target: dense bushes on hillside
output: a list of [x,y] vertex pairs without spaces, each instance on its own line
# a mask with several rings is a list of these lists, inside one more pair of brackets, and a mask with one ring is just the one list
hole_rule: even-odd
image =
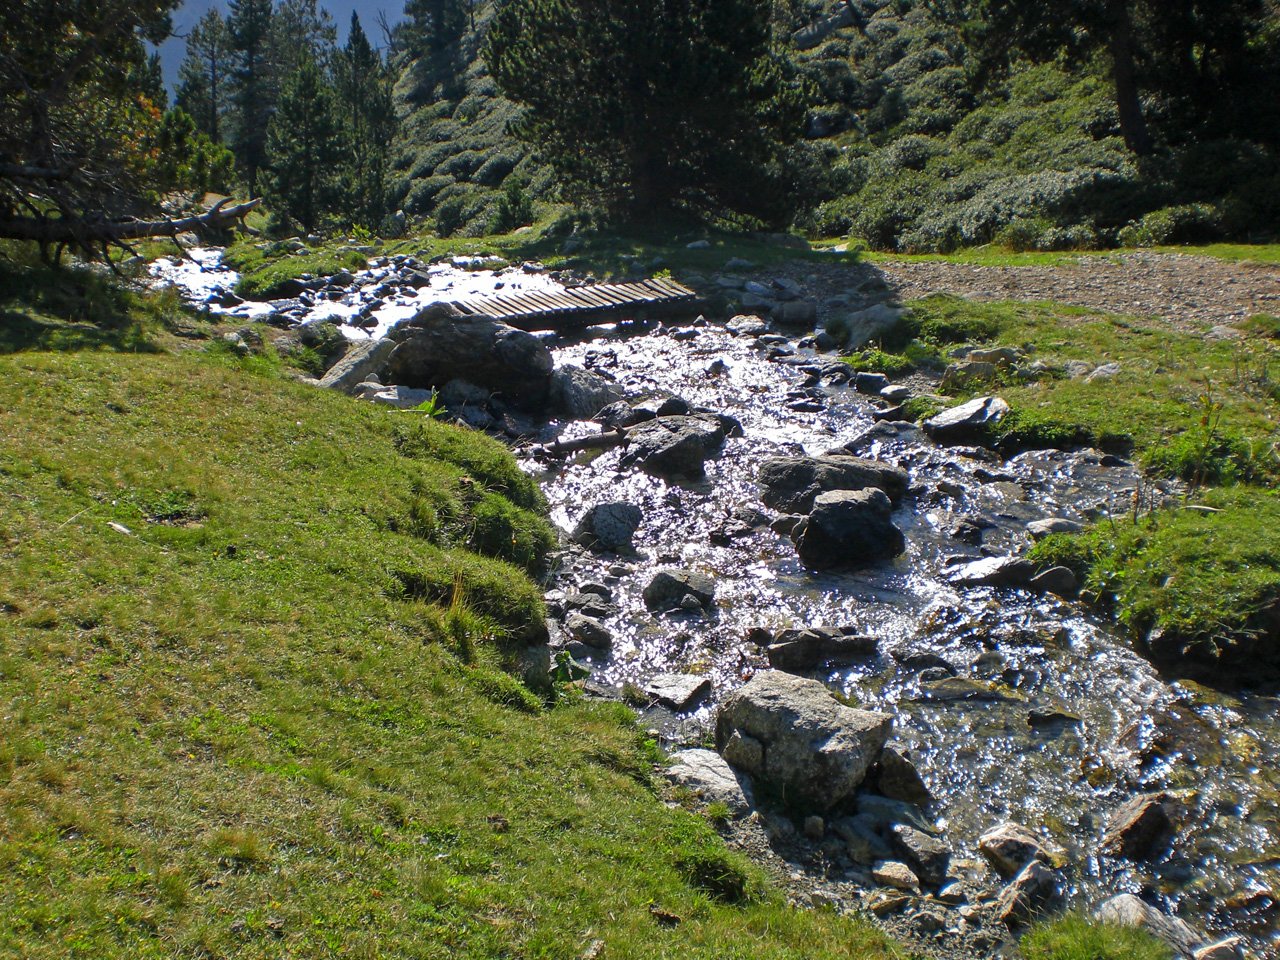
[[[813,236],[854,236],[875,248],[908,252],[942,251],[992,242],[1018,249],[1059,249],[1204,241],[1222,238],[1269,240],[1280,222],[1280,162],[1265,146],[1244,139],[1197,140],[1201,130],[1180,126],[1177,102],[1150,97],[1145,104],[1158,146],[1151,156],[1136,158],[1121,137],[1113,87],[1102,64],[1019,64],[1000,85],[980,89],[971,80],[974,59],[957,30],[941,22],[922,0],[859,0],[844,17],[813,32],[840,4],[782,0],[774,3],[774,36],[803,79],[810,102],[806,141],[789,152],[791,189],[802,197],[795,227]],[[399,141],[394,201],[443,233],[478,234],[517,227],[502,196],[516,190],[528,220],[530,199],[559,199],[550,166],[509,134],[522,112],[499,95],[480,53],[491,10],[481,5],[475,33],[465,30],[444,49],[407,56],[397,93],[407,118]],[[1269,33],[1256,41],[1263,46],[1277,42]]]

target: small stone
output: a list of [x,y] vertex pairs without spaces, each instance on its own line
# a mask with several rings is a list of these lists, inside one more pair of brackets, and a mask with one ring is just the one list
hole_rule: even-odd
[[1033,860],[1049,863],[1053,862],[1053,858],[1044,844],[1036,835],[1017,823],[1007,822],[990,830],[979,839],[979,850],[1001,876],[1007,879],[1014,876]]
[[706,575],[691,571],[663,570],[657,573],[643,591],[644,602],[650,610],[661,611],[683,606],[686,597],[693,597],[699,607],[707,607],[713,604],[715,589],[714,581]]
[[878,884],[900,890],[915,893],[920,893],[919,880],[906,864],[896,861],[883,861],[873,866],[872,877]]
[[1029,922],[1042,912],[1058,897],[1058,885],[1056,875],[1040,861],[1032,860],[1018,874],[1001,892],[996,905],[997,915],[1008,925],[1019,925]]
[[1064,598],[1074,597],[1079,591],[1079,581],[1075,573],[1069,568],[1062,566],[1056,566],[1043,571],[1032,578],[1027,583],[1027,588],[1033,592],[1044,593],[1051,593]]
[[803,825],[803,831],[805,836],[811,840],[818,841],[822,839],[825,834],[825,822],[821,816],[811,815],[805,818]]
[[566,617],[563,626],[564,632],[572,639],[598,649],[608,648],[612,643],[612,634],[604,625],[597,620],[574,610]]
[[1132,860],[1142,859],[1152,854],[1157,843],[1165,838],[1173,827],[1165,794],[1147,794],[1135,797],[1126,802],[1112,814],[1102,842],[1102,849],[1108,854]]
[[682,674],[661,674],[650,680],[643,688],[645,694],[676,712],[682,712],[687,710],[711,692],[712,684],[708,678]]
[[881,753],[876,784],[878,791],[887,797],[920,806],[927,806],[933,798],[907,753],[888,745]]
[[918,878],[925,883],[936,885],[943,883],[946,877],[950,854],[950,850],[938,839],[908,825],[900,824],[893,828],[893,839]]
[[1215,943],[1206,946],[1195,952],[1193,960],[1241,960],[1244,956],[1244,938],[1237,936],[1232,936]]
[[866,899],[867,909],[876,916],[883,917],[899,911],[912,902],[911,897],[896,893],[877,892]]
[[1029,522],[1026,528],[1029,535],[1036,540],[1042,539],[1052,534],[1064,533],[1073,534],[1082,532],[1084,528],[1080,523],[1062,518],[1049,518]]

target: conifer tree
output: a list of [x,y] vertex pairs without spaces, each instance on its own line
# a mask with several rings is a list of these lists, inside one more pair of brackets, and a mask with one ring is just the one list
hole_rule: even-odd
[[468,22],[468,11],[464,8],[463,0],[408,0],[405,6],[405,13],[409,21],[408,29],[414,45],[421,51],[439,52],[460,38]]
[[283,212],[299,222],[308,231],[313,230],[322,216],[330,210],[336,195],[337,175],[343,160],[343,142],[335,113],[333,92],[315,61],[307,57],[285,82],[267,134],[267,152],[271,159],[270,192]]
[[347,211],[352,221],[374,229],[380,224],[386,212],[385,202],[389,147],[396,130],[396,120],[392,97],[392,77],[381,56],[373,49],[362,27],[357,13],[353,10],[348,41],[334,59],[335,90],[347,136],[347,162],[344,180]]
[[634,219],[653,217],[678,208],[713,217],[732,213],[775,224],[785,222],[798,199],[785,180],[784,150],[803,130],[805,103],[799,87],[788,79],[788,64],[770,49],[770,0],[658,0],[644,5],[628,0],[506,0],[497,8],[488,35],[485,58],[502,93],[527,109],[517,133],[537,146],[578,199],[598,202],[619,215]]
[[226,84],[230,67],[231,47],[226,22],[217,8],[211,8],[194,26],[187,38],[185,58],[180,68],[176,102],[193,120],[197,128],[215,142],[221,142],[223,133],[221,120],[225,110]]
[[272,37],[273,14],[271,0],[231,0],[227,23],[233,54],[233,66],[230,79],[233,120],[231,143],[251,195],[257,195],[260,173],[268,164],[267,130],[275,107],[277,83],[277,66],[273,61],[275,52]]
[[333,18],[328,11],[318,6],[317,0],[278,0],[273,20],[272,44],[275,50],[275,59],[282,77],[290,75],[308,58],[313,59],[323,72],[329,69],[336,48],[337,32]]

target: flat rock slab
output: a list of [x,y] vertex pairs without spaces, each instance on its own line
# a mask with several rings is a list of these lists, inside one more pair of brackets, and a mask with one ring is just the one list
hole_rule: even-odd
[[942,412],[922,424],[924,431],[937,442],[945,444],[959,444],[985,439],[984,435],[987,428],[1000,422],[1010,411],[1009,403],[998,397],[987,396],[978,398]]
[[643,688],[644,693],[661,704],[677,712],[682,712],[694,706],[711,692],[712,684],[708,678],[684,674],[661,674],[650,680]]
[[674,754],[666,775],[671,781],[688,789],[699,799],[706,803],[724,803],[735,817],[745,816],[751,811],[753,804],[749,779],[742,778],[716,751],[701,749],[689,749]]

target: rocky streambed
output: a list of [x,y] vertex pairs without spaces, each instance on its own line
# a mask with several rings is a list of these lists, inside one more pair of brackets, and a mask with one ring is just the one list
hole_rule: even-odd
[[[1274,696],[1221,692],[1161,677],[1115,629],[1081,605],[1064,570],[1048,577],[1016,560],[1036,535],[1128,511],[1140,476],[1131,463],[1100,451],[1029,451],[1007,460],[967,441],[962,424],[927,431],[883,416],[903,393],[875,376],[857,376],[802,335],[745,315],[731,320],[595,331],[575,338],[515,338],[492,327],[466,334],[496,345],[481,362],[438,365],[428,377],[457,416],[510,437],[527,469],[539,476],[566,544],[548,594],[557,672],[580,679],[591,695],[623,697],[639,707],[675,757],[674,777],[688,802],[714,802],[732,840],[776,867],[802,899],[876,913],[897,932],[945,955],[989,955],[1030,912],[1059,905],[1095,908],[1155,924],[1189,956],[1213,940],[1241,933],[1253,953],[1275,952],[1280,878],[1280,729]],[[424,304],[456,294],[416,280],[424,265],[389,261],[268,311],[291,328],[358,319],[374,333],[345,324],[352,343],[330,384],[398,406],[418,402],[427,381],[409,383],[458,319]],[[851,752],[860,758],[816,779],[843,785],[837,796],[800,789],[817,755],[844,764]],[[815,710],[812,746],[772,746],[764,731],[804,727]],[[479,290],[546,276],[531,268],[479,277]],[[218,291],[187,281],[190,297],[215,303]],[[445,264],[436,276],[455,282],[469,265]],[[1160,920],[1176,914],[1197,928],[1187,932]],[[214,309],[268,316],[267,310],[231,305]],[[994,398],[970,415],[999,415]]]

